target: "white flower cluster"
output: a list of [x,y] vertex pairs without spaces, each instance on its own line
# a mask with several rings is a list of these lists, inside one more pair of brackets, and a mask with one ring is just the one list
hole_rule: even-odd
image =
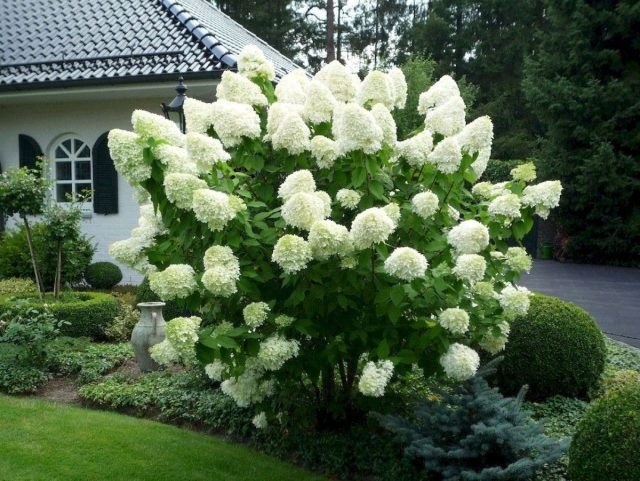
[[423,130],[417,134],[403,141],[396,143],[395,152],[396,157],[404,159],[411,167],[421,167],[428,161],[428,157],[433,148],[433,135],[427,130]]
[[520,247],[509,247],[506,252],[505,259],[507,266],[516,271],[521,272],[529,272],[532,266],[532,259],[527,253],[525,249]]
[[274,322],[277,326],[283,327],[287,327],[291,325],[295,320],[295,318],[290,316],[284,315],[279,315],[275,317]]
[[188,297],[197,287],[194,270],[190,265],[184,264],[173,264],[162,271],[154,272],[149,275],[150,288],[155,293],[164,301]]
[[450,230],[447,236],[447,241],[454,249],[457,254],[472,254],[479,253],[487,247],[489,242],[489,233],[487,227],[479,222],[474,220],[467,220],[462,222]]
[[408,87],[405,76],[401,69],[394,67],[388,73],[389,78],[392,83],[394,91],[395,103],[395,107],[399,109],[404,109],[406,104]]
[[212,363],[207,364],[204,369],[207,376],[212,380],[218,382],[222,381],[223,377],[226,370],[226,366],[219,359],[215,359]]
[[432,132],[441,134],[446,137],[453,136],[462,130],[465,126],[465,104],[461,97],[457,96],[452,98],[433,108],[427,111],[425,119],[425,127]]
[[324,260],[333,255],[339,255],[343,257],[349,254],[352,250],[352,245],[350,236],[347,228],[330,220],[321,220],[314,223],[311,227],[308,237],[308,242],[311,249],[312,255],[315,259]]
[[448,351],[440,357],[440,363],[443,368],[446,375],[451,378],[458,381],[463,381],[474,376],[478,369],[480,360],[478,353],[474,350],[460,343],[454,343],[449,346]]
[[281,185],[278,191],[278,196],[285,201],[281,211],[282,218],[290,226],[305,230],[309,230],[314,223],[324,219],[330,215],[331,211],[331,199],[325,192],[319,191],[315,192],[315,182],[311,173],[306,170],[300,170],[289,175]]
[[382,143],[393,147],[397,141],[397,127],[394,118],[388,109],[383,104],[379,103],[373,106],[371,113],[378,126],[382,131],[383,135],[382,138]]
[[359,250],[365,249],[370,247],[377,243],[384,242],[396,228],[396,224],[382,208],[372,207],[358,214],[354,219],[351,226],[350,234],[355,248]]
[[144,162],[143,157],[143,148],[139,136],[135,133],[118,129],[112,129],[108,135],[108,144],[111,157],[117,170],[129,183],[133,184],[145,181],[151,176],[151,166]]
[[165,329],[166,338],[176,351],[180,355],[181,359],[189,359],[194,357],[195,353],[195,345],[198,340],[198,332],[202,319],[193,315],[192,317],[178,317],[171,320],[166,324]]
[[201,222],[206,223],[212,231],[222,230],[229,221],[236,217],[239,212],[246,209],[245,204],[237,197],[220,192],[204,188],[193,191],[192,204],[192,209],[196,218]]
[[239,262],[229,247],[216,245],[208,248],[205,253],[204,262],[205,271],[202,277],[202,282],[205,288],[216,296],[224,297],[228,297],[237,291],[236,283],[240,276],[240,269]]
[[470,321],[468,313],[464,310],[459,308],[448,308],[441,312],[438,317],[438,321],[440,325],[449,331],[454,334],[465,334],[468,330]]
[[134,132],[139,136],[142,142],[146,144],[151,140],[165,142],[171,145],[180,146],[184,144],[184,137],[177,125],[172,121],[164,118],[164,117],[141,110],[135,110],[132,115],[132,124]]
[[247,407],[253,404],[258,403],[274,393],[275,387],[274,381],[269,379],[263,379],[264,370],[259,366],[255,358],[250,358],[245,365],[245,370],[241,375],[226,380],[222,382],[221,387],[222,392],[231,397],[239,407]]
[[509,284],[500,293],[498,299],[501,306],[507,319],[513,319],[517,317],[526,315],[528,311],[530,303],[530,292],[527,288],[520,286],[516,286]]
[[455,276],[470,283],[481,281],[484,277],[486,269],[486,262],[485,258],[477,254],[463,254],[457,257],[455,265],[452,271]]
[[219,100],[210,105],[210,116],[213,127],[225,147],[231,147],[237,145],[241,142],[243,137],[252,138],[257,138],[261,136],[260,118],[251,105],[223,100]]
[[309,85],[306,98],[302,110],[302,116],[310,123],[316,125],[322,123],[328,122],[332,119],[333,112],[337,104],[336,100],[332,93],[327,86],[318,80],[312,80]]
[[280,238],[275,245],[272,256],[272,260],[282,268],[285,273],[292,274],[304,269],[308,263],[312,258],[311,248],[306,240],[299,236],[287,234]]
[[323,83],[331,92],[336,99],[341,102],[351,102],[355,99],[359,84],[358,78],[350,73],[344,65],[338,61],[333,61],[326,65],[315,75],[315,79]]
[[480,198],[490,200],[495,198],[506,193],[510,192],[506,187],[506,182],[496,183],[498,184],[493,184],[489,182],[479,182],[473,186],[472,190],[472,194]]
[[353,151],[360,150],[368,154],[376,153],[381,147],[384,136],[384,132],[377,123],[371,112],[354,103],[338,104],[335,110],[332,128],[332,132],[342,154]]
[[252,328],[256,328],[260,326],[267,320],[270,309],[269,305],[264,302],[254,302],[247,305],[243,310],[243,317],[245,322],[248,326]]
[[373,70],[365,78],[361,84],[357,94],[357,99],[359,104],[366,107],[372,107],[377,104],[381,104],[391,111],[396,105],[395,88],[394,83],[388,75],[381,71]]
[[426,191],[417,194],[413,197],[411,202],[413,211],[420,217],[426,220],[430,218],[438,211],[439,205],[439,199],[437,195],[430,191]]
[[521,217],[521,202],[519,196],[511,192],[507,192],[494,198],[489,205],[488,212],[491,217],[503,216],[508,221]]
[[254,106],[262,107],[267,105],[267,99],[260,89],[260,87],[242,75],[229,71],[225,71],[222,75],[221,80],[216,89],[216,98]]
[[186,133],[186,148],[189,158],[195,163],[199,173],[209,173],[215,164],[228,161],[230,156],[224,149],[221,142],[218,140],[202,134],[194,132]]
[[254,416],[252,423],[257,429],[264,429],[268,426],[268,422],[266,414],[264,411],[263,411]]
[[289,154],[294,155],[299,154],[310,149],[310,138],[311,132],[301,116],[294,112],[289,112],[279,123],[277,128],[270,137],[271,142],[274,149],[283,149],[287,150]]
[[547,181],[536,185],[528,186],[524,189],[522,198],[521,200],[523,205],[527,206],[534,207],[537,214],[545,220],[548,216],[551,209],[557,207],[559,204],[562,188],[560,181]]
[[381,360],[376,363],[369,361],[364,367],[358,384],[358,388],[361,393],[366,396],[377,397],[381,397],[384,395],[386,387],[392,377],[394,369],[394,366],[392,362],[388,360]]
[[490,149],[493,139],[493,124],[491,120],[488,116],[482,116],[467,124],[456,137],[458,142],[462,149],[472,155],[477,152],[487,149]]
[[256,78],[268,81],[273,81],[275,78],[275,72],[272,63],[266,60],[263,52],[257,47],[253,45],[247,45],[240,53],[238,59],[238,72],[242,75],[250,79]]
[[460,96],[460,92],[456,82],[452,77],[445,75],[419,96],[418,111],[421,115],[426,115],[429,109],[440,105],[449,100]]
[[503,321],[498,324],[499,335],[492,332],[487,332],[483,337],[479,343],[480,347],[492,355],[496,354],[504,349],[508,340],[508,336],[510,331],[510,325],[505,321]]
[[259,362],[264,369],[270,371],[276,371],[282,368],[285,362],[295,357],[299,354],[299,342],[295,340],[288,340],[279,334],[274,334],[263,341],[260,345],[257,357]]
[[180,173],[196,175],[198,171],[197,165],[188,157],[188,153],[184,148],[166,144],[161,144],[153,149],[153,151],[158,160],[165,166],[165,174],[176,173]]
[[427,157],[428,161],[436,166],[438,170],[446,174],[451,174],[457,171],[460,166],[462,158],[462,153],[459,145],[455,137],[447,137],[438,143],[431,153]]
[[165,176],[164,181],[165,194],[168,200],[174,204],[179,208],[184,209],[192,209],[194,193],[197,190],[209,188],[204,180],[200,179],[194,175],[183,173],[171,173]]
[[213,123],[212,116],[212,109],[211,104],[187,97],[184,102],[183,107],[187,130],[190,133],[194,133],[207,134],[208,129],[212,127]]
[[536,179],[537,176],[535,164],[533,162],[529,162],[520,165],[511,170],[510,173],[513,179],[517,181],[530,182]]
[[360,193],[356,191],[348,189],[340,189],[336,195],[336,199],[341,206],[346,209],[351,210],[355,210],[357,207],[362,197]]
[[292,196],[298,193],[305,192],[309,193],[316,191],[316,185],[312,173],[308,170],[299,170],[289,175],[280,186],[278,190],[278,197],[285,201],[289,200]]
[[150,347],[149,349],[149,353],[151,357],[154,361],[160,365],[165,366],[169,366],[178,363],[180,360],[180,355],[178,352],[169,341],[168,339],[164,339],[163,341]]
[[428,262],[424,255],[412,248],[406,247],[401,247],[395,249],[384,262],[384,269],[387,274],[408,282],[418,278],[424,277],[428,266]]
[[317,135],[311,139],[310,146],[311,153],[320,169],[330,169],[339,155],[337,143],[331,139],[321,135]]
[[275,88],[275,95],[279,102],[297,104],[303,105],[307,98],[307,94],[309,87],[309,81],[306,72],[302,69],[297,69],[282,77]]

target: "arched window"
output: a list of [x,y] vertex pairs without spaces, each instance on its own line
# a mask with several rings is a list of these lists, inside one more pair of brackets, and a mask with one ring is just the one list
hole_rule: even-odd
[[87,195],[85,202],[91,202],[92,180],[92,163],[91,150],[88,144],[78,138],[72,137],[68,137],[59,142],[55,147],[53,154],[54,166],[53,170],[55,186],[55,197],[57,202],[68,202],[70,198],[76,200],[79,194]]

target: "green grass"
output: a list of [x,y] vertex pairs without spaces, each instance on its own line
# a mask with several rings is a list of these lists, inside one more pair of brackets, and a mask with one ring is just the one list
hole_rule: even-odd
[[325,479],[247,448],[228,443],[221,439],[158,423],[106,412],[94,411],[25,398],[13,398],[0,395],[0,481],[125,481],[313,481]]

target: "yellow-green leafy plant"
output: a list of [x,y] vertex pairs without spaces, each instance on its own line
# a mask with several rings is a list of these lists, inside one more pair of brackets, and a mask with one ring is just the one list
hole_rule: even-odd
[[256,47],[247,47],[238,58],[238,73],[224,72],[213,103],[185,100],[186,136],[172,122],[141,110],[132,113],[133,132],[111,130],[110,148],[116,167],[135,189],[142,205],[140,223],[129,239],[110,245],[113,257],[149,276],[150,288],[164,300],[177,300],[198,317],[172,319],[167,325],[167,341],[154,349],[154,357],[161,362],[191,362],[194,349],[207,374],[241,406],[254,406],[256,427],[264,427],[275,411],[286,409],[286,401],[314,405],[322,412],[347,412],[355,394],[380,397],[392,376],[416,365],[427,374],[439,372],[459,381],[473,376],[479,364],[478,348],[497,353],[507,341],[510,319],[528,311],[528,290],[514,285],[520,271],[530,269],[530,260],[522,247],[508,247],[507,240],[513,237],[518,241],[531,229],[535,212],[544,217],[558,204],[561,188],[558,181],[529,185],[536,177],[532,164],[515,170],[511,181],[499,184],[477,183],[489,159],[493,133],[491,120],[484,116],[466,125],[464,103],[454,80],[445,76],[420,96],[419,109],[425,120],[408,139],[397,139],[393,110],[404,106],[407,86],[401,71],[372,72],[361,81],[337,61],[326,65],[312,79],[302,69],[289,73],[273,88],[273,67]]

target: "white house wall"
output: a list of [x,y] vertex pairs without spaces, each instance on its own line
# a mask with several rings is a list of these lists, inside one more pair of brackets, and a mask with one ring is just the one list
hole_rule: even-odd
[[[0,95],[0,163],[4,170],[11,167],[17,167],[19,158],[18,135],[25,134],[33,137],[44,151],[46,157],[52,158],[52,151],[57,139],[66,134],[72,134],[85,142],[92,147],[100,135],[113,128],[131,129],[130,122],[131,112],[135,109],[143,109],[160,114],[160,104],[171,100],[173,92],[170,87],[162,91],[165,97],[114,99],[115,98],[78,100],[68,99],[62,102],[53,95],[49,102],[44,98],[37,102],[31,101],[12,103],[5,103]],[[82,230],[91,237],[98,247],[93,261],[114,261],[107,252],[109,244],[117,240],[128,238],[132,228],[136,226],[139,210],[137,203],[133,200],[132,189],[119,175],[118,214],[106,215],[92,213],[90,217],[82,220]],[[141,275],[121,265],[124,275],[122,283],[135,285],[141,281]],[[212,92],[213,86],[206,90]],[[7,227],[11,228],[11,221]]]

